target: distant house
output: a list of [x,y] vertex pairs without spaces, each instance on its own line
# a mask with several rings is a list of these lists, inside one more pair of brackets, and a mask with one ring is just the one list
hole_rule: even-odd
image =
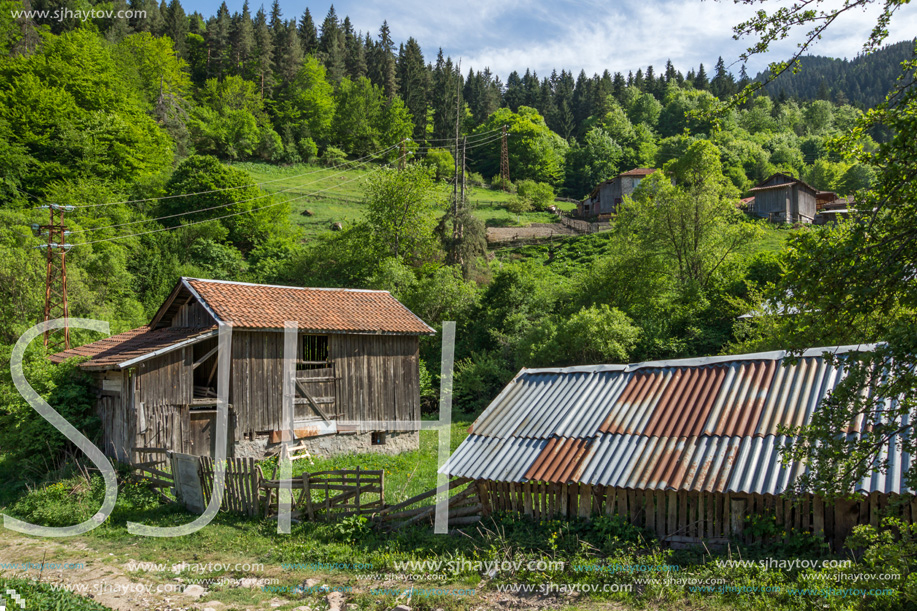
[[[296,360],[293,437],[304,438],[313,451],[329,454],[371,449],[396,452],[418,447],[418,433],[403,424],[420,420],[419,336],[433,334],[432,329],[386,291],[289,287],[182,278],[148,325],[51,356],[56,363],[75,356],[89,356],[79,367],[95,376],[98,389],[98,412],[103,424],[103,452],[125,462],[137,447],[154,447],[200,455],[211,455],[215,440],[218,323],[232,324],[228,397],[230,418],[228,447],[230,455],[261,457],[270,445],[290,437],[282,419],[284,332],[286,321],[298,322]],[[402,425],[386,427],[393,420]]]
[[747,208],[748,213],[756,217],[766,219],[774,223],[812,223],[815,218],[819,191],[810,185],[788,174],[776,173],[749,191],[754,195],[754,200]]
[[632,194],[643,178],[655,172],[655,169],[637,168],[620,174],[596,186],[589,196],[578,205],[579,216],[584,218],[615,214],[617,206],[623,202],[623,198]]

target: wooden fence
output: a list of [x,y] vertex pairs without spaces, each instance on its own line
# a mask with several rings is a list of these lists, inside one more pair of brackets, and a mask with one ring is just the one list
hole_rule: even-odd
[[141,479],[161,497],[168,502],[174,501],[163,490],[170,491],[175,483],[172,474],[168,469],[170,468],[169,454],[167,450],[159,448],[133,448],[131,465],[134,478]]
[[[262,515],[262,484],[264,479],[261,469],[255,462],[253,458],[232,458],[224,461],[225,468],[224,485],[222,508],[251,517]],[[213,490],[215,470],[215,464],[213,458],[201,456],[200,461],[200,469],[199,473],[203,490],[205,505],[209,504]]]
[[538,519],[560,516],[588,518],[595,515],[620,515],[635,525],[654,532],[659,539],[676,547],[704,542],[718,545],[732,539],[752,544],[776,538],[780,532],[809,532],[823,537],[839,550],[844,540],[858,523],[878,526],[882,516],[891,515],[917,522],[917,499],[912,495],[883,495],[876,493],[858,500],[827,503],[822,498],[809,496],[787,499],[780,496],[674,491],[644,491],[578,484],[515,483],[478,481],[478,489],[484,515],[494,511],[517,512]]
[[558,216],[559,222],[563,225],[569,227],[575,231],[584,234],[591,234],[612,229],[609,222],[588,222],[584,220],[575,219],[559,212]]
[[[375,523],[396,528],[431,520],[435,514],[435,504],[430,504],[437,491],[432,489],[392,506],[385,506],[384,470],[351,469],[301,474],[287,481],[293,495],[291,502],[291,516],[295,519],[314,521],[333,521],[348,516],[359,515],[371,518]],[[176,502],[159,489],[166,488],[177,494],[178,488],[194,488],[182,484],[191,483],[198,487],[193,511],[202,512],[212,498],[217,464],[211,457],[196,457],[154,448],[137,448],[135,455],[160,457],[134,464],[134,468],[167,502]],[[253,458],[232,458],[224,461],[224,488],[221,509],[242,514],[249,517],[276,517],[279,512],[279,502],[284,480],[265,478],[260,467]],[[468,525],[480,520],[483,507],[475,481],[467,479],[457,479],[450,482],[450,496],[448,506],[450,525]],[[165,469],[178,458],[182,458],[182,475],[177,482]]]
[[[332,521],[346,516],[357,515],[371,515],[381,510],[384,505],[384,470],[364,470],[359,468],[355,470],[342,470],[312,473],[305,473],[290,480],[290,488],[294,490],[291,517],[313,521]],[[262,482],[261,487],[266,491],[265,516],[276,516],[279,511],[279,499],[283,481],[274,479]]]

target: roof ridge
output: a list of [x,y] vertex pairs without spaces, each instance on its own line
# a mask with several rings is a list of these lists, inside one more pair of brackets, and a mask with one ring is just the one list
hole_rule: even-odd
[[194,281],[217,284],[223,284],[258,287],[265,288],[275,288],[295,290],[337,291],[376,293],[382,293],[391,294],[390,291],[379,289],[336,288],[334,287],[306,287],[283,285],[264,284],[235,281],[186,277],[182,277],[182,281]]

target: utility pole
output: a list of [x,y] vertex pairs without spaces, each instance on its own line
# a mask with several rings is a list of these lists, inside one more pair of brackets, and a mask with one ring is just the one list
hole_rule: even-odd
[[37,237],[47,234],[48,242],[36,248],[46,248],[46,279],[44,317],[45,322],[58,318],[64,318],[65,322],[62,335],[51,338],[50,330],[44,333],[44,344],[55,352],[70,349],[69,326],[67,322],[69,315],[67,289],[66,256],[72,245],[66,242],[66,237],[70,234],[64,223],[64,213],[75,209],[70,205],[50,204],[39,208],[49,210],[49,225],[33,225],[33,231]]
[[508,191],[508,185],[510,181],[509,170],[508,143],[507,125],[503,125],[502,128],[501,151],[501,158],[500,167],[502,188],[504,192]]
[[[452,218],[453,225],[451,257],[453,263],[463,264],[460,247],[463,236],[463,227],[460,212],[464,205],[465,190],[464,179],[464,146],[462,152],[461,169],[459,165],[459,142],[461,107],[461,71],[459,62],[459,67],[456,73],[456,111],[454,152],[455,168],[455,173],[453,193]],[[461,180],[461,193],[459,193],[459,180]]]
[[400,143],[400,146],[399,169],[403,171],[406,167],[407,149],[407,139],[403,139]]

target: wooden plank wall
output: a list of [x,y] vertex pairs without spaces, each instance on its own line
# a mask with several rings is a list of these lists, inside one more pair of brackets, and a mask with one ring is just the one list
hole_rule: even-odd
[[203,306],[195,299],[179,308],[178,312],[172,319],[171,326],[176,327],[197,327],[208,328],[217,323]]
[[343,420],[420,420],[419,365],[419,345],[417,336],[367,335],[331,335],[329,343],[329,358],[334,361],[337,377],[338,413],[344,413]]
[[138,414],[135,415],[137,430],[134,447],[158,448],[185,453],[191,453],[191,433],[189,427],[189,407],[185,405],[145,405],[140,409],[144,410],[142,421]]
[[183,405],[191,403],[193,392],[192,364],[193,348],[182,348],[143,362],[137,366],[137,375],[135,405],[139,402],[143,402],[146,406],[165,405]]
[[808,497],[792,500],[772,495],[727,494],[702,492],[635,490],[580,484],[513,483],[478,480],[478,490],[485,513],[500,511],[524,514],[535,519],[556,517],[589,517],[602,514],[622,516],[635,525],[655,532],[659,539],[674,544],[686,544],[737,539],[749,544],[763,542],[760,534],[745,528],[747,515],[772,516],[777,529],[788,533],[792,530],[821,534],[838,550],[857,523],[878,525],[882,516],[895,515],[907,521],[917,522],[917,498],[913,495],[885,495],[876,493],[857,501],[841,501],[831,504],[818,497]]
[[283,331],[234,331],[232,341],[232,355],[230,393],[229,401],[236,415],[235,440],[242,439],[244,433],[281,429],[283,336]]

